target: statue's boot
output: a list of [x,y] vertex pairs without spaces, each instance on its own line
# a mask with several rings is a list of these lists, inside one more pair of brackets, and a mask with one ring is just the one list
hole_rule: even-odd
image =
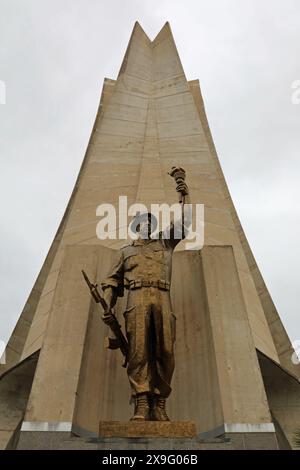
[[153,397],[152,403],[151,416],[151,420],[158,421],[170,421],[166,411],[166,399],[158,396],[159,397]]
[[131,419],[131,420],[136,421],[145,421],[149,420],[149,409],[148,394],[146,393],[142,393],[135,396],[135,408],[134,415]]

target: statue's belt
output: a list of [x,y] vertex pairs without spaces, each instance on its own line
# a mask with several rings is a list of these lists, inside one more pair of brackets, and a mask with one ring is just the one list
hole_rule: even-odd
[[134,280],[130,281],[128,285],[126,287],[130,290],[137,289],[143,287],[154,287],[163,290],[169,291],[170,289],[170,284],[168,281],[160,280],[151,280],[137,279],[139,280]]

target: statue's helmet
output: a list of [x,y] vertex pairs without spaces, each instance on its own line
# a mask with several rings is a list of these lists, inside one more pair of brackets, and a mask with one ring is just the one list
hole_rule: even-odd
[[142,213],[138,212],[135,216],[132,222],[130,227],[132,232],[137,233],[135,232],[139,232],[141,222],[147,221],[147,222],[151,224],[151,233],[155,232],[156,229],[158,224],[157,219],[151,212],[146,212]]

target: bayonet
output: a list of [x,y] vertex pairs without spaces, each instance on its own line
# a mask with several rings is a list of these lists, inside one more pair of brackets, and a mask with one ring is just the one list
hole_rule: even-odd
[[91,283],[87,275],[83,269],[82,271],[83,276],[89,288],[90,292],[96,303],[100,303],[104,311],[104,316],[108,317],[106,318],[105,322],[110,328],[114,334],[116,338],[108,338],[108,341],[106,342],[108,349],[115,349],[119,347],[125,359],[123,367],[127,367],[128,357],[128,343],[123,333],[115,315],[111,310],[109,312],[108,306],[105,300],[101,295],[98,289],[98,285]]

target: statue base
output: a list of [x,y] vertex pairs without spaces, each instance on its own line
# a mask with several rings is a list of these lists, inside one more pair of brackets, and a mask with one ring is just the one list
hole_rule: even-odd
[[196,423],[192,421],[177,421],[173,422],[169,421],[132,421],[128,422],[108,421],[104,421],[99,423],[99,438],[103,437],[106,438],[116,437],[135,438],[144,437],[167,438],[194,438],[197,434]]

